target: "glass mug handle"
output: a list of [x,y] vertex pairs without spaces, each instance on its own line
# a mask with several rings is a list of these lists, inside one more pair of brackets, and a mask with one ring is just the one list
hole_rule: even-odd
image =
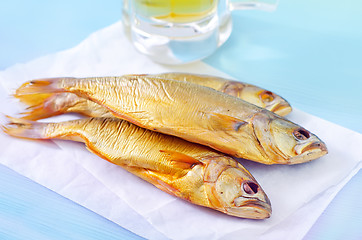
[[[202,19],[187,22],[179,21],[173,21],[172,17],[179,16],[169,14],[170,19],[162,17],[158,18],[153,16],[149,16],[149,13],[156,10],[164,10],[162,5],[149,3],[157,3],[168,2],[165,0],[149,0],[145,1],[139,0],[123,0],[123,13],[122,15],[125,33],[138,51],[146,55],[156,62],[171,65],[182,64],[200,60],[210,55],[228,39],[232,31],[231,16],[231,11],[236,10],[255,10],[274,11],[277,7],[278,0],[219,0],[207,1],[203,0],[185,1],[189,4],[201,3],[216,4],[216,8],[209,8],[216,10]],[[183,0],[172,0],[177,3],[174,7],[183,4]],[[139,12],[146,13],[146,15],[139,14]],[[155,9],[160,6],[162,9]]]
[[230,0],[229,2],[229,6],[228,6],[230,11],[237,10],[256,10],[271,11],[275,11],[278,5],[279,0],[240,0]]

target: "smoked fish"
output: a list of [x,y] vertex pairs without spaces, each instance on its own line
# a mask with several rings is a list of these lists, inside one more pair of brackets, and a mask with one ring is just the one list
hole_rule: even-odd
[[10,122],[3,127],[4,132],[15,137],[34,139],[61,139],[84,142],[88,150],[110,162],[120,166],[139,177],[149,182],[158,188],[170,194],[195,204],[214,209],[232,216],[255,219],[263,219],[271,216],[271,204],[266,194],[254,178],[240,163],[228,156],[201,145],[189,142],[173,136],[165,135],[138,127],[129,122],[115,118],[87,118],[57,123],[42,123],[21,119],[9,118]]
[[[214,76],[206,75],[183,73],[176,73],[146,74],[133,74],[133,76],[143,76],[156,77],[188,82],[211,88],[241,99],[271,111],[281,116],[284,116],[290,113],[292,109],[288,102],[280,96],[272,92],[250,84]],[[24,112],[24,119],[35,120],[41,119],[65,113],[74,112],[90,117],[111,117],[112,115],[107,109],[95,103],[84,98],[78,97],[71,93],[63,93],[59,94],[55,93],[54,94],[32,95],[21,95],[13,94],[21,101],[29,106],[28,111]]]
[[183,81],[192,83],[207,87],[209,87],[227,94],[233,96],[237,97],[243,100],[273,112],[281,116],[285,116],[290,113],[292,109],[289,103],[283,98],[275,93],[251,84],[224,78],[208,75],[186,73],[174,72],[169,73],[165,73],[145,75],[143,76],[157,77],[180,81]]
[[327,153],[326,145],[315,135],[298,125],[267,110],[246,102],[240,99],[210,88],[188,82],[178,81],[155,77],[130,75],[119,77],[73,78],[56,78],[33,80],[26,83],[16,91],[16,95],[21,96],[30,94],[59,93],[72,93],[101,105],[109,110],[114,116],[131,122],[139,126],[150,130],[180,137],[186,140],[208,146],[222,152],[236,157],[243,158],[266,164],[296,164],[310,161],[320,157]]

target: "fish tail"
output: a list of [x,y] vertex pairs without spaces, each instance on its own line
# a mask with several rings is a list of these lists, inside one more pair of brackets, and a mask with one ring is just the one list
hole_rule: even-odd
[[14,97],[18,99],[23,103],[29,106],[36,106],[41,104],[48,98],[54,94],[52,93],[35,94],[31,94],[23,95],[15,93],[13,96]]
[[7,134],[14,137],[28,139],[59,139],[77,141],[81,142],[85,142],[83,136],[82,127],[88,120],[85,119],[81,120],[73,120],[64,122],[54,123],[48,123],[32,121],[20,118],[16,118],[8,116],[6,116],[8,119],[8,124],[1,126],[2,130]]
[[59,115],[67,112],[67,108],[69,107],[69,99],[64,95],[57,93],[42,94],[36,93],[34,94],[28,94],[24,95],[18,94],[14,94],[14,97],[18,98],[22,102],[29,105],[25,112],[21,113],[23,115],[22,119],[33,120],[37,120],[46,118]]
[[62,111],[55,111],[55,109],[45,107],[47,106],[43,104],[40,105],[31,107],[28,108],[28,111],[23,112],[20,114],[25,115],[21,118],[23,119],[28,120],[37,120],[59,115],[63,113]]
[[48,124],[46,123],[35,122],[23,119],[6,116],[7,117],[9,122],[5,125],[1,126],[3,131],[7,134],[14,137],[30,139],[48,139],[50,138],[45,135],[45,131]]
[[17,96],[31,94],[55,93],[59,92],[63,92],[67,91],[65,89],[61,87],[61,83],[68,78],[46,78],[42,79],[33,80],[26,82],[19,87],[14,95]]

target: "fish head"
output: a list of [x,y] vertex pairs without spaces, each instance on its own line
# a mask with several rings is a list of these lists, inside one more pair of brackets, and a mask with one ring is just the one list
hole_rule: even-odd
[[288,114],[292,111],[292,108],[289,103],[285,99],[278,95],[270,91],[256,87],[252,86],[249,86],[244,89],[245,93],[243,94],[248,94],[252,96],[254,96],[254,101],[256,105],[266,109],[275,113],[281,116],[284,116]]
[[290,105],[287,100],[286,100],[280,96],[270,91],[266,90],[263,90],[258,92],[258,96],[260,100],[265,106],[264,108],[275,113],[276,114],[281,116],[285,116],[290,113],[292,109]]
[[281,116],[284,116],[290,113],[292,109],[289,103],[285,99],[278,95],[272,92],[253,85],[251,85],[236,81],[228,81],[225,85],[222,90],[223,92],[228,94],[242,99],[259,107],[264,108],[277,114]]
[[270,159],[271,163],[282,164],[297,164],[307,162],[318,158],[328,153],[325,143],[314,134],[302,127],[286,119],[280,117],[274,114],[263,114],[259,113],[254,116],[253,120],[253,124],[255,135],[259,144],[263,149],[268,158]]
[[[271,204],[269,199],[259,184],[247,170],[239,164],[236,166],[226,166],[221,170],[217,168],[213,168],[214,174],[210,174],[214,176],[214,181],[211,181],[212,185],[212,191],[209,191],[209,197],[211,204],[215,206],[215,208],[229,215],[243,218],[256,219],[262,219],[269,218],[271,214]],[[209,179],[209,184],[211,179]]]

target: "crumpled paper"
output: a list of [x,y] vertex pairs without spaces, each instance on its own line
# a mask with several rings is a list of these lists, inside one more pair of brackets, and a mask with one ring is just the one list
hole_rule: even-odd
[[[82,205],[143,237],[150,239],[291,239],[301,239],[337,193],[361,167],[362,158],[357,151],[362,144],[362,135],[295,109],[288,118],[312,131],[325,141],[329,150],[328,155],[312,162],[290,166],[267,166],[245,160],[241,162],[254,176],[261,185],[271,200],[273,211],[271,218],[264,220],[251,220],[231,217],[213,210],[193,205],[163,192],[119,167],[110,163],[87,151],[83,144],[58,140],[50,141],[34,141],[12,138],[0,131],[0,144],[7,147],[0,152],[0,163],[5,165],[52,190]],[[179,71],[201,73],[227,77],[226,75],[201,62],[180,66],[164,66],[155,63],[136,51],[125,36],[121,21],[91,35],[77,46],[71,49],[37,59],[25,64],[18,64],[0,73],[0,112],[14,116],[24,108],[9,95],[24,81],[37,78],[69,76],[75,77],[98,76],[109,76],[136,73],[157,73],[169,71]],[[45,121],[59,121],[76,117],[68,114]],[[6,120],[2,117],[1,124]]]

